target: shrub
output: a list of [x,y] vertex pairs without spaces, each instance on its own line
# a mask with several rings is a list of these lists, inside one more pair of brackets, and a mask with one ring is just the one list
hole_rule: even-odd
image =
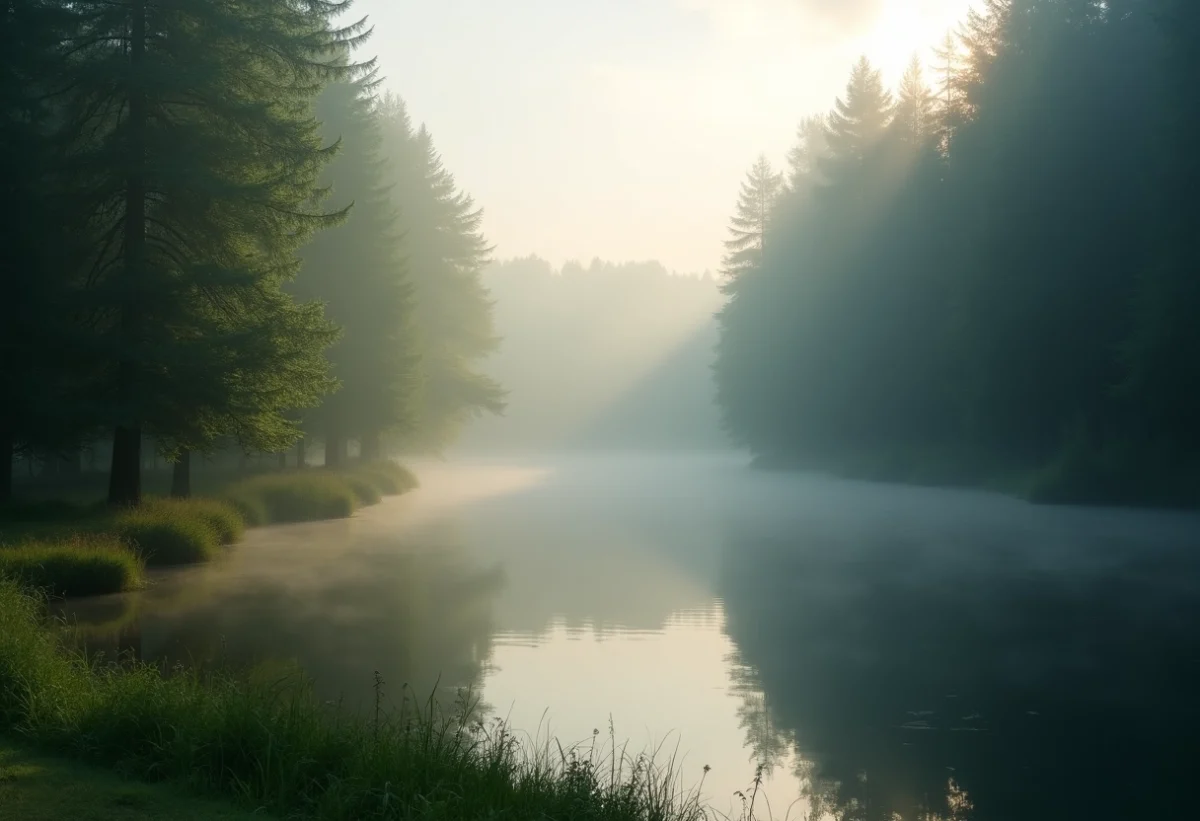
[[309,470],[294,473],[263,475],[244,480],[227,488],[225,498],[241,509],[261,509],[265,511],[267,523],[299,522],[350,517],[357,506],[356,494],[340,475],[323,471]]
[[374,505],[381,501],[383,491],[379,487],[377,482],[373,481],[372,477],[356,473],[346,473],[341,477],[346,483],[354,495],[358,504],[362,506]]
[[32,541],[15,546],[0,546],[0,574],[57,596],[82,596],[114,593],[136,588],[143,582],[143,564],[135,552],[113,536],[77,536],[50,541]]
[[392,461],[374,461],[360,464],[354,468],[353,473],[366,478],[384,495],[395,495],[404,493],[416,488],[419,484],[414,474],[406,468]]
[[136,549],[149,567],[160,567],[187,564],[210,560],[217,552],[221,543],[218,535],[204,518],[178,509],[152,504],[144,507],[117,514],[113,521],[114,531]]
[[244,534],[246,522],[238,508],[227,502],[218,499],[204,498],[180,499],[153,498],[144,500],[142,508],[170,518],[194,518],[207,524],[222,545],[232,544],[240,540]]

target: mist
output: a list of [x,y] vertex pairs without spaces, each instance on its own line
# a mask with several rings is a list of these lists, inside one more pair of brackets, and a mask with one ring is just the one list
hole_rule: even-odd
[[723,300],[713,275],[672,274],[657,262],[614,264],[593,260],[587,267],[571,261],[558,270],[536,257],[494,263],[483,271],[482,281],[494,301],[495,330],[502,341],[498,352],[488,360],[487,371],[510,391],[503,415],[480,419],[466,431],[457,448],[463,454],[505,451],[546,452],[588,450],[719,450],[731,447],[720,428],[711,373],[717,339],[716,314]]
[[1185,816],[1200,748],[1200,325],[1199,5],[1192,0],[614,0],[610,3],[336,0],[24,0],[0,14],[2,172],[13,213],[0,232],[0,817],[73,818],[119,809],[141,818],[557,818],[649,821],[1118,819]]

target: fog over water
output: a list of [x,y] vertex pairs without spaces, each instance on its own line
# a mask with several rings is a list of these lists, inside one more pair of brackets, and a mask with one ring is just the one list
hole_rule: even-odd
[[735,812],[760,763],[774,817],[814,817],[856,808],[854,817],[881,818],[926,807],[944,817],[999,818],[1128,817],[1179,804],[1197,751],[1196,685],[1200,682],[1200,518],[1189,515],[1040,507],[985,493],[907,488],[747,471],[739,453],[639,455],[467,459],[419,465],[423,488],[343,521],[259,530],[218,563],[163,574],[141,594],[75,602],[71,611],[95,649],[134,651],[148,659],[299,662],[325,697],[369,704],[373,671],[379,670],[394,702],[405,688],[424,696],[440,681],[442,700],[467,687],[518,730],[568,742],[608,738],[610,722],[618,742],[680,756],[686,783],[697,783],[708,765],[704,791],[716,810]]

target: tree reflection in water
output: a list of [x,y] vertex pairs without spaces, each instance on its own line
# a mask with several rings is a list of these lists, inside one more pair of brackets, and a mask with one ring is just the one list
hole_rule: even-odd
[[735,688],[744,695],[741,715],[748,742],[766,768],[777,766],[793,750],[799,777],[808,785],[811,816],[844,819],[1031,819],[1159,817],[1187,804],[1190,762],[1200,759],[1200,714],[1193,696],[1200,681],[1200,562],[1193,551],[1102,545],[1085,561],[1072,563],[989,545],[937,547],[919,539],[802,541],[745,538],[730,540],[720,576],[728,632],[737,647]]

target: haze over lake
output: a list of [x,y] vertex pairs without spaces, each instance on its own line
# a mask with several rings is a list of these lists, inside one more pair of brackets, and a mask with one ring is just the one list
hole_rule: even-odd
[[1039,507],[988,493],[904,488],[744,470],[745,457],[732,453],[655,456],[629,454],[461,460],[419,465],[423,488],[343,521],[258,530],[221,562],[160,575],[146,592],[74,602],[69,610],[95,649],[132,650],[147,659],[299,662],[326,698],[370,704],[373,671],[380,670],[391,702],[404,691],[452,702],[460,688],[471,688],[489,714],[542,738],[607,744],[610,731],[633,752],[660,746],[660,757],[677,754],[688,786],[699,782],[715,810],[736,813],[760,763],[765,777],[757,812],[768,798],[775,818],[816,816],[858,808],[849,817],[880,818],[924,806],[944,817],[1006,819],[1155,817],[1183,802],[1200,726],[1194,695],[1200,679],[1200,518],[1190,515]]

